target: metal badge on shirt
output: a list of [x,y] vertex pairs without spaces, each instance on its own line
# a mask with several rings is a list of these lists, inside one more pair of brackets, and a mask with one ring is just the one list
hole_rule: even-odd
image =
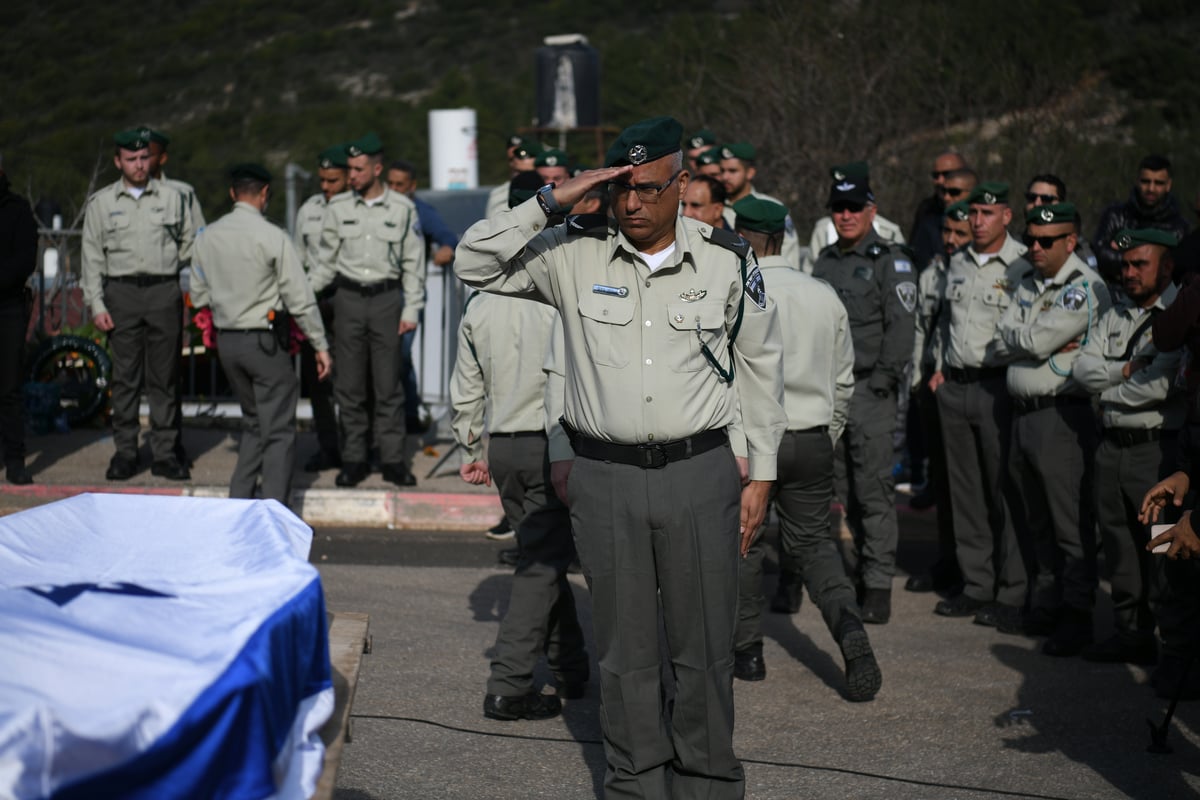
[[629,293],[628,287],[616,287],[599,284],[594,284],[592,288],[593,293],[625,298]]

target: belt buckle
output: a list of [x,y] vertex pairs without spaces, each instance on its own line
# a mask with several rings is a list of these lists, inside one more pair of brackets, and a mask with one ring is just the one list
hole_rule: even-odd
[[665,467],[669,461],[665,449],[660,443],[638,445],[638,449],[642,452],[642,464],[643,468],[647,468],[660,469]]

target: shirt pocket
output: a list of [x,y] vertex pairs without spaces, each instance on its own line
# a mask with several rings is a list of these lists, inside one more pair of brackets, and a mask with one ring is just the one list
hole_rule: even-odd
[[724,304],[718,301],[671,303],[667,305],[668,320],[671,330],[667,353],[659,355],[667,358],[670,368],[676,372],[695,372],[704,368],[708,363],[700,347],[701,340],[723,366],[726,359],[725,314]]
[[406,230],[398,224],[379,220],[369,232],[377,246],[369,251],[372,256],[380,259],[381,263],[393,266],[399,269],[402,261],[402,245]]
[[983,294],[982,301],[986,307],[997,309],[1000,314],[1008,308],[1011,303],[1011,297],[1005,290],[994,287],[990,287]]
[[966,294],[963,284],[955,283],[947,285],[945,295],[950,302],[957,303],[962,301],[966,295]]
[[592,361],[599,365],[619,368],[627,365],[633,345],[630,329],[634,313],[634,303],[632,299],[589,293],[579,296],[578,304],[586,348]]
[[127,214],[118,214],[109,218],[104,230],[104,248],[106,253],[127,253],[132,251],[137,242],[137,237],[133,227],[131,217]]
[[338,220],[337,231],[340,242],[340,255],[350,260],[357,262],[364,258],[368,232],[363,219],[355,218]]

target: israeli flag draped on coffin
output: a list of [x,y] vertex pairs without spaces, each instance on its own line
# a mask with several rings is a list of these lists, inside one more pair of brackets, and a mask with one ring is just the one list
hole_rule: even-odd
[[312,530],[277,502],[121,495],[83,495],[0,519],[0,798],[296,798],[313,794],[324,752],[318,733],[334,706],[323,595],[318,573],[307,562]]

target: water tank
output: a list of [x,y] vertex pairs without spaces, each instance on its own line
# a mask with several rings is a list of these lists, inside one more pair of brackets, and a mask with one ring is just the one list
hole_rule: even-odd
[[586,37],[578,34],[545,37],[543,46],[536,50],[536,122],[538,126],[561,129],[596,126],[600,125],[600,61],[598,51],[588,44]]

